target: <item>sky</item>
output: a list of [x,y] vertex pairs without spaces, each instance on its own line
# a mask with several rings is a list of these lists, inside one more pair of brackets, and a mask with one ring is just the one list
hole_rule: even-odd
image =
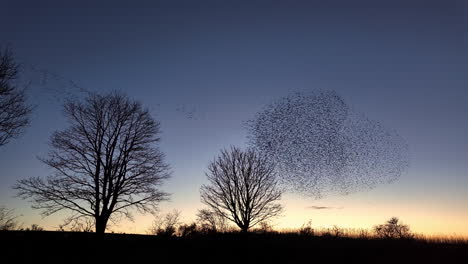
[[[142,102],[161,123],[161,149],[171,167],[172,177],[162,188],[172,194],[171,201],[161,204],[161,213],[176,209],[181,210],[184,221],[192,221],[200,207],[199,187],[206,182],[205,172],[208,164],[223,148],[232,145],[245,147],[247,142],[244,122],[250,119],[269,102],[297,91],[334,90],[353,108],[399,133],[410,145],[411,167],[394,183],[380,186],[370,191],[317,199],[287,193],[283,196],[284,214],[273,222],[275,228],[297,228],[311,219],[314,227],[370,228],[395,215],[415,231],[430,234],[461,235],[468,236],[468,118],[468,38],[467,3],[461,0],[329,1],[43,1],[3,0],[0,12],[0,46],[10,45],[23,68],[22,82],[29,83],[27,92],[30,102],[35,105],[32,121],[23,136],[0,148],[0,203],[14,209],[25,226],[35,223],[53,231],[59,226],[63,214],[44,218],[26,202],[14,197],[15,193],[11,187],[17,180],[34,176],[44,177],[52,172],[37,159],[48,154],[48,138],[52,132],[67,127],[62,112],[63,97],[68,93],[78,92],[76,86],[100,92],[119,90]],[[144,233],[151,224],[152,216],[137,216],[134,222],[123,221],[110,228],[117,232]]]

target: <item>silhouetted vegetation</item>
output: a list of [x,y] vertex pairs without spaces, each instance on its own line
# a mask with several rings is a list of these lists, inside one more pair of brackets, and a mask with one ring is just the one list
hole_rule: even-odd
[[149,234],[161,236],[174,236],[176,233],[178,229],[181,224],[180,213],[180,211],[174,210],[174,211],[167,213],[164,215],[156,216],[154,221],[148,232]]
[[196,235],[199,233],[199,229],[196,223],[192,223],[190,224],[183,224],[179,225],[178,230],[178,235],[181,237],[191,237]]
[[409,226],[401,223],[397,217],[392,217],[392,218],[388,220],[385,224],[381,224],[374,227],[374,230],[377,236],[381,238],[390,239],[408,239],[413,238],[413,234],[410,231],[410,230]]
[[252,150],[243,151],[232,146],[230,150],[222,150],[220,155],[211,162],[208,168],[207,178],[210,184],[201,186],[201,200],[205,204],[215,213],[233,222],[245,233],[252,227],[259,223],[279,215],[283,207],[276,202],[281,199],[281,192],[277,185],[276,176],[274,172],[274,164],[270,162],[264,157]]
[[312,223],[310,219],[307,223],[303,224],[299,230],[299,234],[301,235],[308,236],[312,236],[316,233],[314,233],[314,229],[312,227]]
[[44,228],[40,226],[37,224],[31,224],[31,226],[23,230],[28,231],[44,231]]
[[35,209],[43,209],[42,214],[46,216],[64,210],[72,212],[67,222],[90,218],[94,220],[96,233],[104,233],[110,217],[121,215],[132,218],[131,210],[136,209],[141,212],[156,212],[158,203],[168,198],[168,194],[161,192],[159,188],[163,181],[169,177],[168,166],[163,160],[164,156],[155,145],[159,140],[160,125],[141,104],[119,93],[91,94],[83,101],[71,100],[65,105],[64,110],[70,125],[67,129],[55,132],[51,137],[50,145],[52,150],[43,162],[56,172],[45,179],[38,177],[20,180],[15,186],[19,197],[31,200]]
[[61,231],[65,231],[65,227],[66,229],[68,227],[70,231],[75,232],[92,232],[95,230],[95,226],[94,221],[90,218],[84,218],[72,219],[68,218],[70,219],[65,219],[64,223],[60,225],[59,226],[58,230]]
[[19,216],[14,213],[14,209],[10,209],[4,206],[0,206],[0,230],[4,231],[7,230],[14,230],[18,228],[19,226],[18,217]]
[[197,216],[197,221],[204,232],[226,232],[228,229],[228,224],[225,217],[224,217],[215,211],[214,211],[207,209],[202,209],[198,211]]
[[7,48],[0,50],[0,146],[7,144],[11,138],[15,138],[22,134],[23,130],[30,123],[30,114],[33,108],[27,104],[25,90],[16,86],[15,82],[19,77],[20,69],[19,65],[15,61],[11,49]]
[[273,226],[267,221],[263,221],[265,222],[260,222],[257,226],[257,227],[252,230],[253,232],[257,233],[261,233],[265,234],[269,233],[273,233],[277,232],[273,229]]
[[[67,261],[80,263],[96,261],[137,263],[152,258],[156,255],[160,263],[245,263],[247,259],[249,263],[312,263],[316,262],[337,263],[348,263],[352,262],[365,263],[462,263],[468,256],[468,241],[433,241],[421,239],[407,240],[391,240],[385,239],[348,237],[345,229],[344,235],[339,237],[323,235],[318,232],[312,236],[303,236],[297,232],[269,232],[245,233],[239,232],[217,233],[181,233],[177,236],[158,236],[107,234],[99,236],[93,233],[69,232],[22,232],[14,231],[0,232],[0,241],[3,245],[2,259],[10,260],[18,263],[44,260],[60,262]],[[69,258],[78,252],[87,252],[76,258]]]

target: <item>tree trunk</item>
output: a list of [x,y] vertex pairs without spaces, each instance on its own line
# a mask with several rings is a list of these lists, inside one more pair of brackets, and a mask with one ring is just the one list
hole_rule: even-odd
[[95,232],[98,234],[104,234],[105,232],[108,220],[108,217],[104,216],[106,215],[102,215],[97,218],[96,219]]
[[245,226],[245,225],[241,227],[241,232],[243,233],[247,233],[248,231],[248,226]]

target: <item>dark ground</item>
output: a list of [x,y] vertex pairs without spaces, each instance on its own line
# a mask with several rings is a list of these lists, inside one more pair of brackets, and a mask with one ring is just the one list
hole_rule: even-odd
[[157,263],[357,263],[468,263],[468,243],[431,243],[413,240],[388,240],[301,236],[296,234],[250,234],[244,235],[236,233],[226,234],[200,235],[185,238],[173,237],[160,237],[140,235],[110,234],[100,237],[92,233],[13,231],[0,231],[1,255],[0,263],[94,263],[98,262],[107,263],[136,263],[140,262]]

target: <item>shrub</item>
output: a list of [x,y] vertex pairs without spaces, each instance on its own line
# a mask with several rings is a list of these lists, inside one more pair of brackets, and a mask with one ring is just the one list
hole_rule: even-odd
[[32,224],[30,227],[25,229],[25,231],[44,231],[44,229],[38,225],[36,224]]
[[392,217],[392,218],[388,220],[385,224],[378,225],[374,227],[374,231],[378,237],[386,239],[409,239],[414,237],[414,236],[410,231],[410,230],[409,226],[404,224],[400,223],[398,218],[396,217]]
[[314,234],[314,229],[312,227],[312,222],[310,219],[307,223],[303,224],[299,230],[299,234],[305,236],[313,236]]
[[256,228],[253,231],[257,233],[262,233],[264,234],[269,233],[273,233],[274,231],[272,225],[268,222],[263,221],[265,222],[260,222]]
[[342,237],[344,234],[344,230],[341,228],[335,225],[330,229],[330,234],[334,237],[339,238],[337,237]]
[[227,222],[226,219],[219,214],[211,210],[207,209],[202,209],[198,211],[197,216],[197,221],[199,224],[201,231],[205,233],[209,233],[224,232],[228,231],[229,227]]
[[180,224],[180,211],[175,210],[159,217],[156,217],[153,223],[148,232],[149,234],[161,236],[174,236]]
[[196,235],[198,232],[198,228],[196,223],[193,223],[189,225],[185,224],[183,224],[179,226],[178,231],[179,236],[184,237],[188,237]]

